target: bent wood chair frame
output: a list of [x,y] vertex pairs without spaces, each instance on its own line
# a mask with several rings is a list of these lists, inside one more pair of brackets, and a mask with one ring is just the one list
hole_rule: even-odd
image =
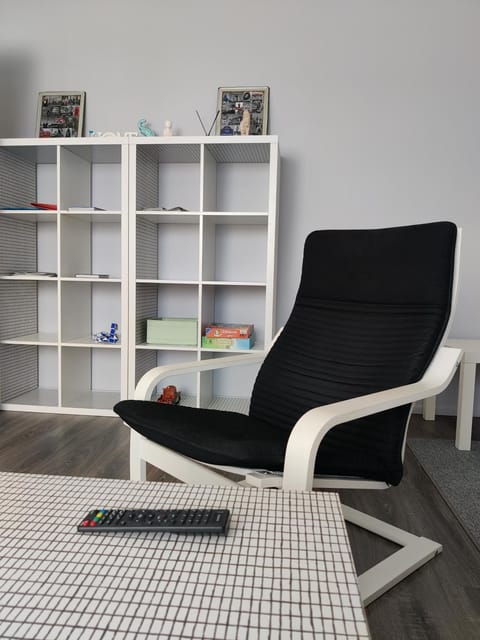
[[[386,489],[389,485],[382,482],[354,479],[313,477],[313,467],[317,451],[325,434],[338,424],[377,412],[418,401],[441,392],[450,382],[461,359],[461,350],[441,347],[422,379],[416,383],[325,406],[312,409],[302,416],[295,426],[288,441],[283,475],[230,467],[213,467],[195,461],[147,439],[131,429],[130,460],[130,476],[132,480],[146,481],[146,462],[189,484],[233,485],[238,484],[217,471],[228,471],[244,476],[243,484],[264,488],[275,487],[285,490],[310,490],[314,488],[325,488]],[[344,516],[347,521],[401,546],[399,550],[359,576],[360,593],[366,606],[436,555],[442,551],[442,545],[421,536],[417,536],[342,504]],[[175,374],[251,364],[260,361],[263,356],[249,355],[244,357],[229,357],[218,360],[155,368],[145,374],[136,387],[135,398],[141,400],[150,399],[154,388],[163,379]]]
[[[334,426],[366,416],[413,403],[438,394],[448,386],[461,360],[462,350],[443,346],[450,329],[454,312],[458,279],[461,230],[458,229],[455,251],[455,262],[450,313],[440,345],[422,378],[414,383],[313,408],[300,417],[290,434],[286,449],[283,473],[209,465],[196,461],[149,440],[131,429],[130,459],[130,475],[133,480],[145,481],[147,462],[186,483],[196,484],[230,485],[238,483],[219,472],[227,471],[241,475],[243,484],[261,488],[275,487],[283,490],[342,489],[385,489],[390,486],[384,482],[353,478],[315,477],[314,472],[315,459],[323,438]],[[359,576],[360,593],[366,606],[443,550],[441,544],[421,536],[415,535],[342,504],[345,520],[399,545],[400,549]],[[135,400],[150,400],[155,387],[165,379],[171,376],[261,363],[266,354],[248,354],[155,368],[145,373],[136,386]],[[407,428],[405,431],[401,458],[405,453]]]

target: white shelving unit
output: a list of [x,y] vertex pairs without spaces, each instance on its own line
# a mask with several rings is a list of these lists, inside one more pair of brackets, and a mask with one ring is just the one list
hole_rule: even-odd
[[[279,156],[277,136],[216,137],[28,139],[0,139],[0,409],[102,415],[113,415],[112,407],[119,399],[131,396],[139,377],[152,366],[232,355],[232,350],[210,350],[201,348],[201,328],[207,322],[254,322],[256,335],[255,351],[268,347],[274,332],[276,227]],[[184,405],[241,408],[235,397],[248,398],[255,373],[242,366],[239,373],[203,374],[178,381]],[[146,319],[160,317],[194,317],[198,323],[198,346],[151,345],[146,343]],[[108,329],[113,321],[119,324],[120,342],[113,344],[94,342],[92,335]],[[31,211],[31,202],[56,203],[59,210]],[[75,278],[76,274],[107,273],[109,279]],[[74,207],[97,207],[102,210],[79,212],[68,211]],[[31,272],[52,272],[54,277],[35,275]],[[9,274],[22,271],[31,273],[18,276]],[[240,358],[249,351],[237,351]]]
[[[159,365],[231,355],[233,351],[201,348],[202,327],[211,322],[247,322],[255,324],[256,342],[253,350],[263,351],[273,338],[275,290],[275,256],[279,157],[277,136],[233,138],[215,136],[198,138],[138,138],[133,140],[130,149],[130,210],[135,213],[130,217],[130,290],[131,294],[129,383],[131,395],[140,377],[149,369]],[[245,409],[255,372],[242,367],[231,378],[224,370],[220,375],[204,373],[167,381],[182,389],[182,403],[205,407],[218,406]],[[158,317],[189,317],[197,320],[197,347],[146,344],[146,319]],[[240,397],[244,402],[231,404],[230,397]],[[238,357],[250,352],[237,350]]]
[[[127,393],[128,247],[128,149],[126,141],[115,139],[35,139],[7,140],[0,140],[0,396],[2,409],[111,415],[112,405]],[[122,339],[116,344],[96,343],[91,336],[100,331],[109,329],[112,322],[117,322]],[[54,211],[29,211],[32,202],[54,203],[58,208]],[[74,278],[76,274],[108,273],[111,278],[100,281],[94,277]],[[105,211],[71,213],[70,207],[98,207]],[[8,275],[20,271],[56,273],[53,277],[34,275]]]

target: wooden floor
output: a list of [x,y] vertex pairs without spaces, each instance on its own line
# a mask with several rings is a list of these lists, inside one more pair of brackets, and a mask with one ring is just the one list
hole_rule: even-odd
[[[480,553],[415,459],[407,448],[405,477],[399,487],[383,491],[358,491],[341,492],[344,502],[413,532],[442,542],[444,549],[441,554],[367,608],[367,615],[373,640],[474,640],[480,638]],[[128,430],[119,419],[12,412],[0,412],[0,471],[7,471],[118,478],[128,478]],[[349,530],[355,562],[360,571],[386,556],[392,548],[389,544],[352,526]],[[424,422],[420,416],[414,416],[409,437],[445,437],[454,440],[454,419],[438,417],[435,422]],[[165,476],[149,468],[149,480],[163,480]],[[475,419],[474,438],[480,440],[480,419]]]

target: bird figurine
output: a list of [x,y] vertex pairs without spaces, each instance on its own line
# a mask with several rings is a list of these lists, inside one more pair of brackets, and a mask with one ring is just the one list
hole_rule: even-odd
[[138,129],[139,133],[143,136],[156,136],[156,133],[148,126],[147,121],[144,117],[138,121]]

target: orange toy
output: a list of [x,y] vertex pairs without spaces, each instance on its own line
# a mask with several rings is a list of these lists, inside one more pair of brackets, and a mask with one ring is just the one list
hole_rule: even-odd
[[178,404],[180,401],[180,394],[174,385],[170,385],[162,389],[164,390],[161,395],[156,402],[167,404]]

